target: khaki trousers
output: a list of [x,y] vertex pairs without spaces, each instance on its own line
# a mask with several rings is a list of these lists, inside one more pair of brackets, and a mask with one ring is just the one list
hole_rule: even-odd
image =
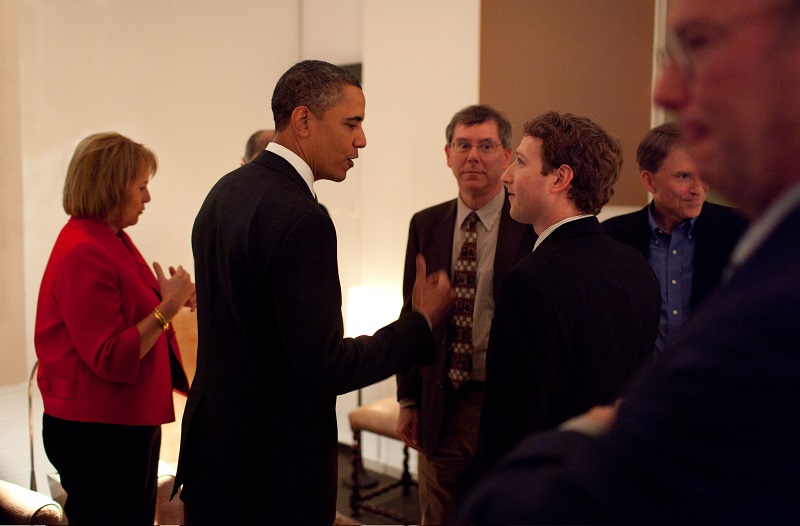
[[421,452],[418,457],[419,496],[421,513],[421,525],[445,525],[450,523],[453,510],[454,499],[460,477],[469,467],[473,459],[477,443],[481,407],[483,398],[482,383],[466,382],[457,391],[448,386],[443,426],[433,458],[429,459]]

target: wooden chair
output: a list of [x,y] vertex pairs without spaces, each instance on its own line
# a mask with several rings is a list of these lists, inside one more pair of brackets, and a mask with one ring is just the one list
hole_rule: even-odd
[[349,413],[350,426],[353,433],[352,456],[352,477],[350,503],[352,513],[354,517],[358,516],[361,510],[366,510],[383,516],[400,523],[409,524],[412,520],[381,506],[370,504],[365,502],[396,488],[402,489],[402,495],[409,495],[411,487],[418,484],[411,477],[409,470],[409,454],[408,447],[403,443],[403,469],[400,479],[381,485],[369,491],[363,491],[360,476],[363,471],[363,464],[361,450],[361,431],[366,431],[403,442],[397,432],[397,426],[399,414],[399,404],[394,397],[390,396],[358,407]]

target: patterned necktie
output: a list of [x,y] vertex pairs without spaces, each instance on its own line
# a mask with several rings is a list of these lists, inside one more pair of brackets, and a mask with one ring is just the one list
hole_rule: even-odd
[[455,389],[463,382],[468,379],[472,370],[472,336],[473,316],[476,288],[477,260],[476,256],[477,248],[476,242],[477,238],[476,224],[479,219],[475,212],[470,212],[465,221],[466,228],[464,241],[455,265],[452,284],[456,295],[452,320],[453,334],[450,346],[450,367],[448,375]]

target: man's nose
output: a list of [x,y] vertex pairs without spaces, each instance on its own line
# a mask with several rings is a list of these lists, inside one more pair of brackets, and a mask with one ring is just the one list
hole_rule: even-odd
[[512,165],[509,165],[506,169],[501,177],[501,181],[506,184],[509,184],[513,182],[513,178],[511,174],[512,169]]
[[698,195],[708,192],[710,186],[707,184],[698,177],[694,177],[690,189],[691,192]]
[[364,148],[367,144],[366,137],[363,128],[359,128],[359,132],[356,136],[354,140],[353,145],[357,148]]
[[653,99],[656,104],[666,109],[673,111],[680,110],[687,102],[689,93],[686,76],[672,60],[668,60],[664,66],[655,84],[653,95]]

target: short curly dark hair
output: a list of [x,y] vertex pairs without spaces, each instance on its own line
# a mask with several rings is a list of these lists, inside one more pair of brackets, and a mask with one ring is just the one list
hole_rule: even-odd
[[523,134],[542,140],[542,175],[550,174],[560,166],[567,165],[572,169],[574,175],[568,195],[582,213],[597,215],[613,195],[613,187],[619,176],[623,160],[621,143],[588,118],[568,113],[563,114],[551,111],[543,114],[524,124]]
[[314,115],[321,117],[327,109],[331,108],[342,100],[345,85],[351,85],[361,89],[360,83],[353,74],[338,66],[320,60],[308,60],[297,63],[283,74],[277,83],[272,96],[271,104],[275,126],[278,131],[284,130],[289,123],[294,109],[300,106],[306,106]]

